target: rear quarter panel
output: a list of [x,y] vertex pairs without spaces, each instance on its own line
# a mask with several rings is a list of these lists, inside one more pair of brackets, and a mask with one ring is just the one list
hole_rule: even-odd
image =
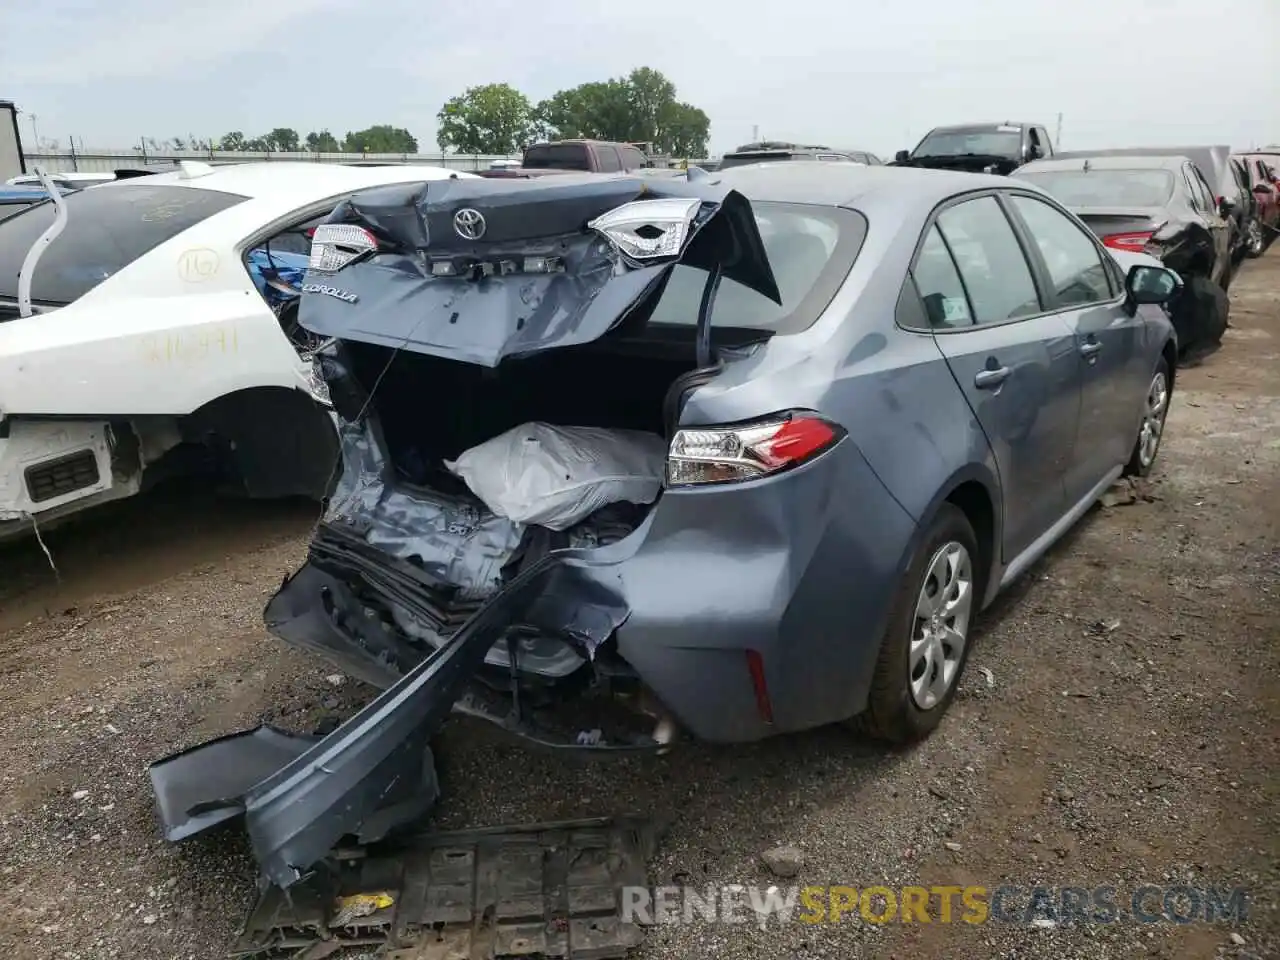
[[[739,632],[757,629],[760,643],[787,649],[768,681],[778,689],[778,727],[791,729],[833,720],[861,711],[893,596],[925,525],[949,493],[968,479],[981,484],[994,504],[999,541],[999,484],[991,452],[931,335],[900,331],[893,322],[896,300],[919,233],[901,213],[870,210],[867,239],[853,271],[822,318],[808,331],[775,338],[754,356],[736,361],[719,377],[687,398],[682,425],[734,422],[796,407],[816,410],[840,423],[849,434],[836,449],[805,468],[773,480],[665,497],[641,553],[659,557],[682,542],[717,563],[709,566],[722,599],[711,603]],[[730,614],[730,596],[738,606],[745,616]]]

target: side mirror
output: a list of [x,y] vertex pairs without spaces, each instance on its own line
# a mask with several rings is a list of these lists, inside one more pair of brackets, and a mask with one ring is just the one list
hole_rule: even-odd
[[902,163],[908,161],[910,157],[909,151],[905,150],[899,150],[895,155],[895,162]]
[[1142,265],[1135,265],[1129,271],[1126,277],[1125,286],[1129,301],[1134,304],[1163,304],[1169,302],[1182,289],[1182,281],[1179,275],[1172,270],[1162,267]]
[[1234,200],[1225,196],[1218,198],[1218,212],[1220,216],[1227,217],[1232,214],[1236,207]]
[[1031,143],[1028,147],[1026,152],[1027,160],[1032,161],[1043,158],[1043,151],[1037,144]]
[[1264,183],[1259,183],[1253,187],[1253,192],[1258,195],[1263,196],[1268,196],[1276,191],[1271,185]]

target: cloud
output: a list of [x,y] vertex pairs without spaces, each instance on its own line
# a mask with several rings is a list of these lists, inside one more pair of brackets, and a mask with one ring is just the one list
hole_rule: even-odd
[[249,50],[290,42],[282,28],[298,19],[341,4],[344,0],[222,0],[190,5],[162,0],[137,0],[130,2],[81,7],[71,5],[38,7],[35,3],[25,12],[5,15],[6,21],[18,20],[13,36],[41,34],[41,43],[5,44],[9,70],[28,87],[38,84],[85,86],[91,95],[94,83],[122,78],[151,78],[159,84],[181,83],[184,69],[215,62]]

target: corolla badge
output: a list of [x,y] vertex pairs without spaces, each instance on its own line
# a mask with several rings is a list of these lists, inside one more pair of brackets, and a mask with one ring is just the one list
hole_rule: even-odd
[[313,283],[303,284],[302,293],[309,293],[320,294],[338,299],[347,303],[356,303],[358,298],[356,294],[336,288],[331,286]]
[[454,227],[457,234],[463,239],[473,241],[481,239],[485,234],[487,227],[485,218],[479,211],[472,208],[463,208],[454,215]]

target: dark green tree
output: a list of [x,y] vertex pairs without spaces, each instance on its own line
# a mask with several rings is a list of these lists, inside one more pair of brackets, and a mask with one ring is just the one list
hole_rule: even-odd
[[347,133],[342,146],[343,152],[358,153],[418,153],[418,142],[407,130],[389,125],[376,125],[364,130]]
[[220,140],[217,148],[226,151],[243,151],[247,149],[247,141],[245,135],[239,131],[233,131],[224,135]]
[[308,133],[305,138],[305,147],[307,151],[314,153],[336,153],[341,152],[341,145],[337,139],[328,129]]
[[280,127],[274,129],[264,138],[276,152],[297,152],[301,149],[299,133],[291,128]]
[[510,154],[518,152],[532,137],[532,107],[526,96],[506,83],[495,83],[470,88],[447,101],[437,114],[438,127],[437,141],[441,149],[472,154]]
[[557,139],[581,137],[628,142],[651,142],[660,150],[679,156],[700,156],[705,154],[709,131],[709,118],[700,109],[676,99],[676,86],[661,72],[649,67],[638,67],[625,77],[587,83],[558,92],[537,104],[533,111],[531,129],[539,139]]

